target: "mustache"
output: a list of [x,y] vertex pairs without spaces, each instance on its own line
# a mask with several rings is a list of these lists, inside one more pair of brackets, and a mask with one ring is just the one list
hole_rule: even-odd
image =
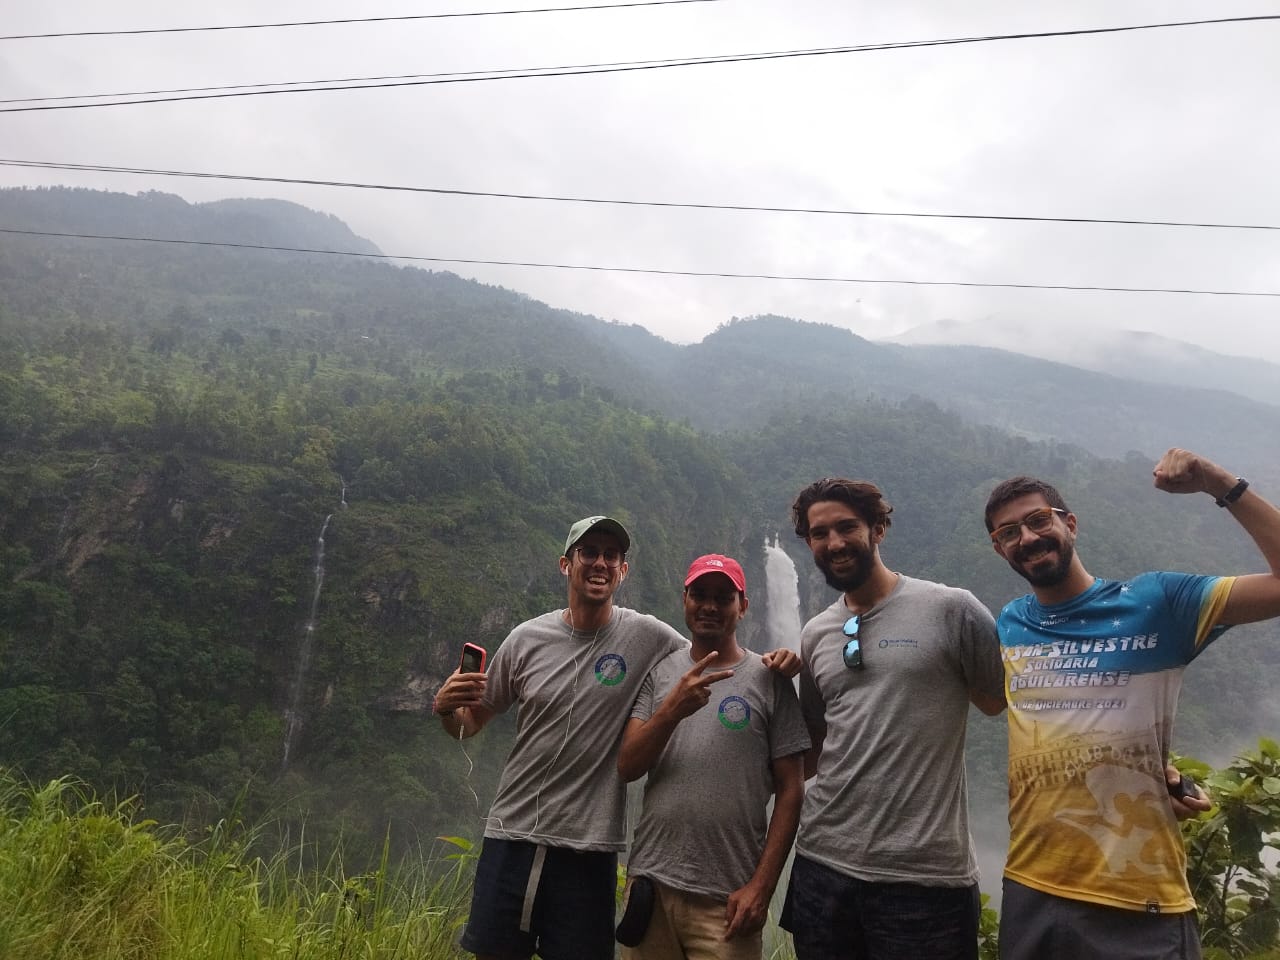
[[1058,548],[1058,544],[1054,541],[1050,539],[1042,537],[1032,543],[1018,549],[1015,555],[1014,559],[1018,561],[1024,561],[1028,555],[1041,550],[1052,550]]

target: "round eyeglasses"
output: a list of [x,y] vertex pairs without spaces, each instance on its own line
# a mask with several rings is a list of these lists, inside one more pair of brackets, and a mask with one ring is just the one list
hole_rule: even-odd
[[624,556],[623,551],[613,547],[603,549],[588,544],[575,547],[578,558],[581,562],[588,565],[593,564],[602,557],[607,567],[616,568],[623,562]]

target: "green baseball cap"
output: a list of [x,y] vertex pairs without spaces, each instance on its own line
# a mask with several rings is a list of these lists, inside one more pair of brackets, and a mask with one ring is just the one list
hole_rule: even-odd
[[563,555],[567,557],[575,544],[590,532],[597,530],[613,535],[620,541],[621,549],[625,553],[629,550],[631,541],[628,533],[621,523],[614,519],[606,516],[592,516],[581,519],[572,525],[567,536]]

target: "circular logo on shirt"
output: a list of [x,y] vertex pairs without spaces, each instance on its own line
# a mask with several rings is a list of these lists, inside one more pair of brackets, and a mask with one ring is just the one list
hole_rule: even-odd
[[731,730],[740,730],[749,725],[751,713],[750,707],[746,700],[739,696],[727,696],[720,702],[718,710],[718,719],[723,726]]
[[619,684],[625,679],[627,670],[625,661],[621,655],[613,653],[606,653],[597,660],[594,667],[594,671],[597,682],[605,686],[615,686]]

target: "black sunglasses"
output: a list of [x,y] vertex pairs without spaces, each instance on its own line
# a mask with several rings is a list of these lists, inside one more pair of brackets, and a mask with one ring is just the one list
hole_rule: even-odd
[[843,634],[849,638],[843,649],[843,659],[846,666],[851,669],[863,669],[862,653],[859,639],[860,625],[860,615],[853,615],[843,624]]

